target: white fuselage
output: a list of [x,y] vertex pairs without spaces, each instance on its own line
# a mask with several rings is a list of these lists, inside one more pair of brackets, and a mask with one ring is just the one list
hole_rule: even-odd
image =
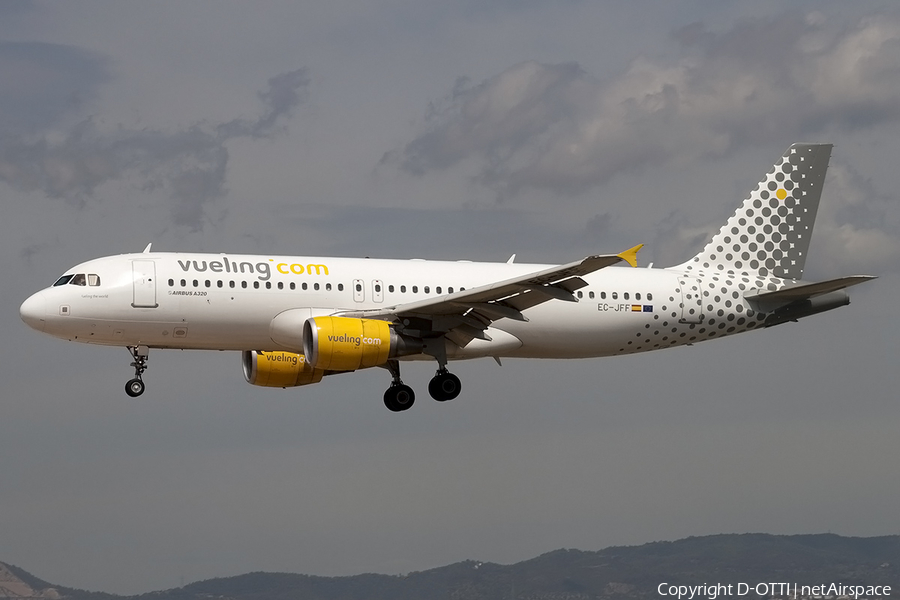
[[[313,316],[388,307],[440,296],[542,270],[549,265],[526,264],[215,254],[159,253],[155,252],[99,258],[74,267],[66,273],[94,275],[85,285],[61,284],[39,291],[22,305],[22,317],[32,326],[58,338],[95,344],[160,348],[234,350],[285,350],[300,353],[303,348],[274,342],[270,329],[274,318],[287,310],[305,309]],[[743,297],[745,289],[781,286],[781,280],[741,275],[691,273],[689,278],[680,270],[609,267],[582,277],[589,285],[577,292],[578,302],[554,300],[524,310],[527,322],[501,318],[488,328],[490,341],[477,339],[462,348],[449,347],[448,358],[499,357],[565,358],[608,356],[682,345],[753,329],[762,323],[762,315],[754,313]]]

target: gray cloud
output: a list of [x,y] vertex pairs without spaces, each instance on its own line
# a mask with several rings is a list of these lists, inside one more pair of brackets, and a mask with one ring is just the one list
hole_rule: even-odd
[[3,84],[0,88],[0,133],[11,134],[26,134],[35,132],[57,123],[63,116],[83,107],[95,98],[99,86],[111,80],[112,76],[107,59],[89,51],[72,46],[39,42],[0,42],[0,80]]
[[76,125],[59,141],[47,134],[32,136],[9,134],[0,136],[0,180],[20,191],[39,191],[52,198],[59,198],[76,205],[84,205],[104,183],[124,180],[145,191],[164,190],[171,200],[171,223],[195,230],[202,229],[208,218],[207,210],[211,202],[224,194],[228,159],[227,141],[242,137],[258,138],[270,137],[281,131],[281,124],[304,99],[309,80],[305,68],[271,77],[267,90],[258,94],[266,109],[258,119],[236,119],[220,125],[194,124],[182,130],[172,132],[149,128],[138,130],[121,127],[108,131],[99,127],[93,118],[84,119]]
[[283,126],[278,126],[282,119],[291,117],[295,108],[304,102],[306,98],[306,92],[310,82],[307,69],[301,68],[294,71],[283,73],[268,79],[268,89],[257,94],[266,107],[265,112],[255,120],[237,119],[221,125],[216,128],[217,134],[220,138],[241,137],[251,137],[255,138],[266,137],[283,130]]
[[838,160],[833,160],[826,183],[826,195],[835,201],[823,202],[812,244],[812,251],[821,254],[824,263],[842,272],[875,273],[897,272],[900,259],[900,207],[895,196],[891,197],[879,191],[874,184],[850,165]]
[[900,21],[887,17],[862,19],[850,25],[834,25],[815,12],[808,15],[790,12],[772,17],[740,20],[730,29],[717,34],[696,23],[675,32],[674,37],[680,48],[680,58],[666,64],[638,58],[620,75],[607,81],[598,80],[575,63],[547,64],[532,61],[518,64],[474,86],[462,78],[447,97],[429,108],[426,131],[398,150],[385,155],[381,162],[398,164],[403,171],[415,175],[448,168],[469,159],[477,165],[475,180],[495,189],[502,200],[524,189],[542,189],[568,195],[579,194],[621,172],[633,172],[668,161],[724,155],[736,147],[814,135],[833,127],[856,129],[898,119],[900,109]]

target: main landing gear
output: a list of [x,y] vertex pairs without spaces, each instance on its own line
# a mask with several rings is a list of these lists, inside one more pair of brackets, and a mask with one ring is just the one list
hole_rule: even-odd
[[147,364],[149,349],[147,346],[129,346],[127,348],[131,354],[134,360],[131,364],[135,371],[135,377],[127,382],[124,389],[129,397],[139,397],[145,390],[145,385],[142,380],[142,374],[147,368]]
[[[401,412],[409,409],[415,401],[415,392],[408,386],[403,383],[400,377],[400,369],[398,360],[389,360],[386,367],[391,373],[393,380],[390,386],[384,395],[384,402],[386,407],[393,412]],[[461,383],[458,377],[446,370],[446,366],[442,365],[430,381],[428,386],[429,394],[436,400],[442,402],[454,399],[461,393]]]
[[437,370],[435,375],[430,381],[428,387],[429,394],[437,401],[442,402],[454,399],[460,394],[461,388],[461,383],[458,377],[448,371],[446,367],[442,367]]
[[393,379],[390,387],[386,391],[384,395],[384,402],[386,407],[393,412],[399,412],[407,410],[412,406],[415,400],[415,393],[411,388],[403,383],[400,377],[400,369],[398,360],[389,360],[386,366],[390,372]]

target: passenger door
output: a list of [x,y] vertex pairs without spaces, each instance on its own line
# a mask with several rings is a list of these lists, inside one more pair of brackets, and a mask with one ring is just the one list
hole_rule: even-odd
[[136,308],[155,308],[159,306],[156,299],[156,283],[155,262],[151,260],[132,260],[133,280],[133,301],[132,306]]

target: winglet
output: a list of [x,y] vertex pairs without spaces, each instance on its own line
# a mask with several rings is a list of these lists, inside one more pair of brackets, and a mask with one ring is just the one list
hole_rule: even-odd
[[633,267],[637,267],[637,252],[643,247],[643,243],[636,246],[617,255],[621,259],[628,263]]

